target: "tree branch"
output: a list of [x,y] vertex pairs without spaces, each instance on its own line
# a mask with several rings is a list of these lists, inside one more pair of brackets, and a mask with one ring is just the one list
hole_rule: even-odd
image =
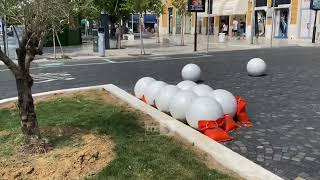
[[19,67],[8,57],[3,53],[1,49],[0,50],[0,61],[2,61],[12,72],[15,76],[21,75],[20,74]]
[[16,30],[15,26],[12,26],[15,34],[18,41],[19,47],[22,48],[22,44],[20,40],[19,36]]

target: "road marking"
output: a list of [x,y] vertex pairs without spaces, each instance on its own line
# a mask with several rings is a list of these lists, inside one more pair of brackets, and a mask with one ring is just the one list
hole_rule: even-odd
[[61,80],[66,81],[74,80],[75,78],[70,74],[66,72],[62,72],[60,73],[45,73],[31,74],[32,78],[33,77],[35,85],[36,84],[45,83],[55,81]]
[[[198,56],[191,56],[181,57],[173,58],[167,57],[167,59],[162,59],[144,60],[136,60],[118,61],[114,61],[110,60],[99,63],[92,63],[68,64],[64,64],[60,66],[47,66],[37,67],[29,68],[32,69],[43,69],[55,67],[69,67],[84,66],[95,65],[112,64],[116,64],[131,63],[148,62],[166,61],[176,60],[193,59],[201,57],[210,57],[213,55],[202,55]],[[4,70],[0,70],[0,72],[11,71],[8,69],[2,69]]]

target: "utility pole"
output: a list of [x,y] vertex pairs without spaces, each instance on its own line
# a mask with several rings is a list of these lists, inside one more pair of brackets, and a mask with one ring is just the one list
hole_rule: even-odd
[[272,22],[271,31],[270,46],[271,48],[273,45],[273,40],[274,26],[275,11],[274,9],[275,5],[275,0],[273,0],[272,3],[272,8],[271,6],[272,10],[271,8],[272,12]]
[[252,8],[253,6],[252,15],[251,30],[251,44],[254,44],[254,40],[255,30],[255,5],[256,7],[255,3],[256,5],[255,1],[257,0],[252,0]]
[[208,0],[208,14],[207,12],[208,16],[208,19],[207,24],[208,28],[207,37],[207,54],[209,51],[209,44],[210,32],[210,28],[211,26],[210,21],[211,7],[211,0]]
[[197,12],[195,12],[195,24],[194,39],[194,50],[196,53],[197,49]]
[[317,29],[316,24],[317,18],[318,10],[315,10],[315,17],[313,31],[312,39],[312,43],[315,43],[316,31],[316,27]]
[[[6,25],[6,15],[4,15],[1,22],[3,23],[1,24],[2,30],[2,37],[4,49],[4,53],[7,55],[8,55],[7,52],[7,46],[8,48],[7,44],[7,40],[6,36],[7,38]],[[4,8],[6,11],[6,0],[4,0]]]
[[6,21],[4,19],[6,18],[2,18],[1,22],[2,32],[2,37],[4,50],[3,48],[4,52],[4,54],[8,55],[7,54],[7,50],[6,41],[6,33],[5,28],[6,30],[5,25],[4,21]]

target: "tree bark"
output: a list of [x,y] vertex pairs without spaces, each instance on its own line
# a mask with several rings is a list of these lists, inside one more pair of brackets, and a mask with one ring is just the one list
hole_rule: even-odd
[[157,34],[157,43],[160,43],[160,34],[159,31],[160,30],[159,26],[160,28],[159,23],[159,17],[157,17],[157,30],[156,28]]
[[181,26],[181,46],[184,46],[184,25],[185,27],[184,23],[185,19],[185,15],[182,15],[181,19],[182,19],[181,23],[182,21]]
[[20,49],[19,47],[16,51],[17,53],[19,66],[19,70],[20,70],[19,74],[15,74],[17,90],[18,92],[18,106],[19,112],[21,119],[21,129],[25,137],[25,140],[26,144],[39,144],[41,137],[39,128],[37,118],[35,111],[33,98],[32,95],[32,90],[31,90],[33,83],[33,79],[30,74],[29,69],[30,68],[26,68],[26,62],[28,62],[32,60],[26,58],[30,58],[34,57],[31,55],[27,55],[27,53],[25,49]]
[[143,55],[147,54],[145,52],[143,40],[143,34],[144,28],[142,27],[144,27],[142,19],[143,17],[142,13],[140,13],[140,34],[141,48],[141,54],[145,54]]

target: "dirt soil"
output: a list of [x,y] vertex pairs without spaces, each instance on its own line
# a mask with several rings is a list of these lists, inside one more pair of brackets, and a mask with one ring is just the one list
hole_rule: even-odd
[[[91,132],[86,132],[79,129],[73,129],[49,128],[42,131],[53,133],[60,136],[64,136],[72,133],[72,145],[54,149],[47,154],[31,155],[17,153],[13,156],[7,157],[0,157],[0,179],[75,179],[83,179],[86,177],[94,176],[105,167],[114,159],[115,155],[113,151],[114,145],[110,137],[98,135]],[[0,135],[11,135],[7,132],[1,132]]]

